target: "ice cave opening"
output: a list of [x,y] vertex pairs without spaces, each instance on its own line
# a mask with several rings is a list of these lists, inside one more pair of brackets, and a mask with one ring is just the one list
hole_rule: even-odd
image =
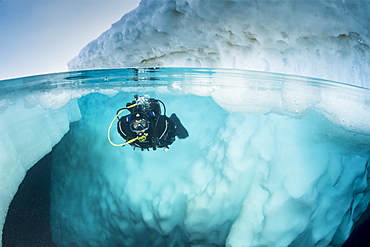
[[[22,181],[23,177],[19,170],[26,172],[35,163],[52,150],[43,161],[42,166],[50,169],[50,177],[45,173],[45,185],[50,178],[50,207],[44,218],[50,217],[50,237],[57,246],[249,246],[257,245],[274,246],[338,246],[344,243],[359,220],[363,217],[370,200],[368,184],[369,178],[369,90],[333,82],[280,74],[234,70],[159,68],[155,69],[131,69],[72,72],[6,82],[3,91],[9,95],[2,107],[2,133],[8,145],[2,147],[10,156],[2,156],[2,164],[10,164],[13,156],[22,162],[18,170],[2,165],[3,177]],[[133,100],[135,94],[146,94],[162,100],[166,105],[168,115],[175,111],[189,132],[189,138],[175,141],[169,150],[143,151],[127,146],[118,148],[110,145],[107,139],[107,127],[118,109]],[[2,197],[10,201],[13,197],[5,188],[19,187],[14,180],[7,180],[1,192]],[[25,117],[29,128],[19,128],[19,117]],[[11,231],[5,222],[2,245],[6,246],[5,232]],[[111,136],[118,143],[121,139],[117,132]],[[36,172],[30,183],[35,182],[41,174]],[[29,160],[37,160],[28,167],[24,164]],[[23,131],[16,135],[16,129]]]
[[2,245],[3,247],[10,246],[16,247],[27,246],[31,247],[42,246],[48,247],[57,246],[52,240],[50,228],[50,193],[51,175],[50,171],[51,165],[51,152],[43,158],[30,169],[28,170],[26,175],[19,187],[9,207],[6,218],[3,231]]

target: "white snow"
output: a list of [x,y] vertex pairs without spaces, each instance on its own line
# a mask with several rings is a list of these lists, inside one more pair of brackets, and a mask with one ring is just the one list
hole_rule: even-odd
[[81,50],[80,54],[69,63],[69,68],[73,70],[77,69],[98,68],[163,66],[236,68],[302,75],[338,81],[363,86],[370,87],[368,80],[370,68],[369,46],[370,6],[367,1],[342,1],[338,0],[312,1],[263,1],[241,0],[230,1],[160,0],[142,0],[138,8],[125,15],[108,30]]

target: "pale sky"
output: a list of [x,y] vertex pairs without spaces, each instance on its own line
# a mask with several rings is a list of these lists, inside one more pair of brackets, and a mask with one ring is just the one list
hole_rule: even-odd
[[0,80],[10,78],[40,74],[67,71],[67,63],[78,54],[81,49],[88,43],[96,38],[124,15],[138,6],[140,0],[50,0],[0,0]]

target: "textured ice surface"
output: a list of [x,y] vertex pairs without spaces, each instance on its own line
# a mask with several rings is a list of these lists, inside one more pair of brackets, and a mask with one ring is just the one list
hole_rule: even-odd
[[[169,244],[174,239],[195,244],[229,244],[233,246],[287,246],[323,246],[342,243],[350,232],[353,222],[367,205],[368,155],[368,139],[360,134],[368,134],[370,117],[368,99],[350,92],[344,95],[335,90],[328,90],[292,83],[283,84],[282,94],[277,94],[272,90],[264,90],[258,82],[248,87],[238,87],[238,79],[220,83],[219,87],[173,85],[172,89],[200,96],[210,96],[226,112],[224,125],[207,131],[207,136],[213,136],[211,143],[204,147],[195,146],[203,152],[202,158],[191,155],[190,165],[196,172],[186,175],[192,179],[170,189],[170,185],[159,186],[149,178],[147,183],[140,181],[133,182],[136,188],[142,188],[133,198],[143,195],[138,201],[145,204],[126,206],[134,211],[131,218],[118,216],[126,229],[147,237],[147,241],[154,245]],[[365,1],[243,1],[142,0],[139,7],[124,16],[107,31],[89,44],[69,64],[70,69],[126,67],[168,66],[238,68],[302,75],[339,81],[369,88],[369,3]],[[152,206],[154,202],[166,201],[167,190],[176,195],[187,195],[174,203],[179,212],[162,215],[162,203]],[[194,195],[186,189],[194,183],[204,188]],[[153,164],[140,153],[138,167]],[[121,162],[130,167],[134,159],[124,155]],[[230,207],[241,207],[236,217],[228,207]],[[161,158],[159,164],[171,163],[170,159]],[[152,198],[147,196],[148,191],[162,196]],[[158,234],[165,237],[158,242],[152,242]],[[129,182],[132,175],[130,170],[124,171]],[[167,217],[173,217],[172,225],[167,225]],[[190,127],[190,132],[199,130],[199,126]],[[129,238],[128,244],[140,244]],[[198,136],[197,146],[204,140]],[[124,192],[127,197],[128,205],[132,198]],[[136,226],[137,218],[144,219]]]
[[[85,96],[78,101],[83,116],[81,121],[73,124],[70,131],[54,151],[51,220],[54,240],[62,246],[106,246],[188,246],[214,246],[227,244],[233,246],[325,246],[332,244],[342,244],[349,235],[353,225],[368,204],[369,138],[346,131],[312,110],[298,118],[271,113],[267,114],[260,113],[230,112],[223,109],[211,98],[191,95],[174,95],[151,93],[151,97],[158,97],[166,103],[168,112],[176,112],[190,133],[190,138],[183,140],[177,140],[168,151],[143,152],[130,147],[118,148],[111,146],[106,140],[106,128],[117,109],[133,98],[134,93],[120,93],[112,98],[97,94]],[[112,137],[119,138],[117,133]]]
[[125,15],[108,30],[81,50],[80,54],[68,64],[70,69],[133,67],[164,66],[235,68],[303,75],[333,80],[370,87],[369,80],[370,63],[369,48],[370,5],[368,1],[342,1],[338,0],[308,1],[265,1],[239,0],[217,1],[205,0],[201,1],[189,0],[142,0],[137,8]]
[[1,234],[9,205],[14,196],[28,169],[31,167],[45,155],[52,150],[53,146],[60,141],[64,134],[68,132],[70,122],[80,119],[80,112],[77,104],[77,100],[72,101],[62,108],[54,110],[43,109],[37,102],[33,104],[29,100],[19,100],[18,102],[7,105],[7,109],[0,113],[0,131],[1,135],[0,150],[0,224]]
[[[236,70],[222,70],[163,68],[159,69],[130,69],[72,72],[2,81],[0,90],[2,95],[1,132],[3,140],[1,144],[2,212],[4,220],[9,203],[28,168],[50,150],[68,130],[70,122],[82,119],[72,124],[71,129],[53,151],[52,222],[54,240],[61,245],[100,246],[105,243],[113,245],[149,245],[160,246],[164,244],[228,244],[232,246],[288,244],[299,246],[303,243],[323,245],[343,243],[368,204],[369,108],[369,91],[333,82],[286,75]],[[165,101],[168,114],[176,112],[190,132],[190,138],[183,140],[177,140],[166,153],[161,150],[150,152],[133,151],[131,147],[117,148],[110,145],[106,138],[107,128],[117,110],[133,99],[134,94],[147,94]],[[117,133],[112,133],[113,140],[118,142],[122,140]]]

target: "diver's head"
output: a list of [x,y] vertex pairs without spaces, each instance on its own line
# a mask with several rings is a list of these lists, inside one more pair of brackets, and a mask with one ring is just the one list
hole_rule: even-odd
[[150,122],[147,117],[146,114],[140,113],[135,113],[131,115],[130,129],[131,131],[137,133],[137,134],[142,133],[149,129],[150,125]]

